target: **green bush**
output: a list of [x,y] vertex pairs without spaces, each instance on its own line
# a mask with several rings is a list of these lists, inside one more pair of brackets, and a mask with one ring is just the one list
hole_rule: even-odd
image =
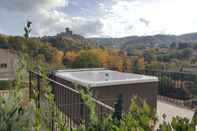
[[12,94],[8,97],[0,97],[0,130],[3,131],[31,131],[32,128],[34,123],[34,118],[33,107],[30,102],[29,105],[24,108],[20,105],[20,101],[19,97]]
[[11,85],[12,85],[12,81],[0,80],[0,90],[6,90],[10,89]]
[[164,122],[164,123],[160,125],[160,127],[161,131],[195,131],[195,125],[192,121],[191,123],[187,118],[182,118],[178,116],[175,117],[174,116],[171,122],[171,123]]

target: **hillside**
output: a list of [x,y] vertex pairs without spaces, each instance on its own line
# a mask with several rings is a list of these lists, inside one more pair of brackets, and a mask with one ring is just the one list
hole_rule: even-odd
[[66,35],[65,32],[58,34],[54,36],[37,37],[25,38],[22,36],[12,36],[8,35],[0,34],[0,48],[6,49],[13,50],[17,52],[17,54],[26,54],[30,57],[34,59],[37,59],[38,57],[42,57],[45,62],[52,68],[58,68],[63,67],[63,63],[62,62],[64,58],[64,54],[68,51],[79,51],[82,49],[87,49],[91,48],[96,47],[96,42],[92,41],[86,39],[82,36],[75,34],[70,35]]
[[170,45],[172,43],[189,42],[193,42],[197,41],[197,33],[189,33],[191,34],[186,34],[178,36],[172,35],[163,35],[145,36],[134,36],[119,38],[91,38],[89,39],[94,40],[100,45],[102,45],[116,47],[126,49],[124,48],[133,47],[145,46],[148,47],[161,47]]
[[81,36],[79,37],[71,36],[67,37],[69,36],[60,36],[56,35],[58,36],[46,36],[42,38],[41,38],[43,42],[45,42],[49,43],[54,47],[55,47],[60,50],[64,52],[66,51],[73,50],[81,50],[79,49],[84,48],[95,47],[97,42],[93,41],[88,40]]

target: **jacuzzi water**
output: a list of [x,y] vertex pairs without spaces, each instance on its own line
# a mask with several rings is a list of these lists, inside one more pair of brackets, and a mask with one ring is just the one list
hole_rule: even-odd
[[71,82],[79,84],[85,86],[92,87],[107,86],[112,85],[129,84],[136,83],[153,82],[158,81],[158,79],[157,77],[141,75],[130,73],[124,73],[116,71],[101,69],[85,69],[81,70],[77,69],[79,70],[61,70],[56,72],[55,74],[56,76]]

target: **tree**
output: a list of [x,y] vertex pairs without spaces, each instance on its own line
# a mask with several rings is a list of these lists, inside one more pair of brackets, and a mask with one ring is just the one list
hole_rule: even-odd
[[177,46],[175,42],[174,41],[171,45],[170,43],[170,48],[175,49]]
[[132,68],[134,73],[139,73],[139,69],[138,60],[135,60]]
[[126,57],[124,57],[124,56],[120,54],[120,50],[116,49],[112,49],[108,51],[110,52],[109,53],[108,68],[109,68],[113,70],[124,71],[124,64]]
[[192,53],[192,49],[190,48],[187,48],[183,49],[181,53],[182,55],[181,54],[182,58],[187,58],[191,57]]
[[195,42],[193,43],[192,44],[193,49],[197,49],[197,43]]
[[108,51],[103,48],[104,49],[98,48],[92,48],[87,51],[97,56],[103,67],[107,67],[108,62],[109,60],[109,56],[110,58]]
[[157,58],[158,61],[166,62],[170,62],[170,60],[174,57],[171,57],[171,54],[160,54],[162,55],[158,55]]
[[193,81],[191,88],[191,91],[195,98],[196,96],[197,98],[197,76],[195,76],[192,81]]
[[142,100],[138,101],[137,98],[138,97],[133,97],[133,99],[131,101],[129,112],[124,114],[121,120],[119,128],[122,131],[152,131],[155,124],[155,123],[156,117],[155,119],[154,113],[146,102],[147,101]]
[[58,50],[57,50],[55,47],[53,51],[52,62],[60,62],[61,63],[63,59],[64,53],[63,52]]
[[27,23],[24,29],[25,33],[24,36],[26,39],[29,38],[30,33],[32,29],[31,30],[31,26],[32,22],[31,21],[27,21]]
[[130,58],[125,58],[123,61],[123,72],[131,72],[132,70],[132,63]]
[[123,72],[125,72],[130,71],[128,69],[128,65],[127,60],[124,60],[123,63]]
[[75,68],[97,68],[101,66],[101,64],[97,56],[91,53],[87,52],[82,52],[78,55],[80,56],[72,63],[72,67]]
[[66,51],[65,57],[63,57],[70,61],[72,61],[76,60],[77,56],[78,58],[78,53],[75,51],[68,51],[67,53]]
[[2,48],[6,49],[10,48],[10,45],[8,41],[8,37],[4,35],[0,34],[0,48]]
[[145,69],[144,58],[142,57],[141,56],[138,60],[139,70],[141,72],[143,72]]
[[190,44],[188,43],[179,43],[178,48],[181,49],[189,48],[190,46]]
[[156,61],[152,61],[152,62],[146,65],[146,69],[163,69],[164,67],[164,65],[160,62]]
[[118,123],[118,125],[121,119],[122,119],[123,107],[123,103],[122,94],[120,94],[117,99],[114,105],[115,112],[114,110],[112,117],[113,121]]
[[148,63],[152,63],[151,62],[156,60],[156,58],[155,53],[156,53],[155,49],[150,50],[152,49],[148,50],[146,50],[143,55],[144,55],[145,62],[146,60]]
[[171,85],[172,81],[171,78],[166,76],[161,76],[159,79],[160,83],[159,81],[159,94],[165,95],[165,93],[166,95],[169,90],[170,88],[171,90],[172,83]]

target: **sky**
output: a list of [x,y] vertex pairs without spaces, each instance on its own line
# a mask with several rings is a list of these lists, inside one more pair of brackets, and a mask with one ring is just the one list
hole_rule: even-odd
[[32,30],[31,35],[34,36],[55,35],[59,32],[63,32],[66,27],[71,28],[76,34],[80,34],[86,37],[122,37],[136,35],[142,36],[143,35],[168,34],[172,34],[177,35],[194,32],[197,32],[197,15],[196,10],[197,0],[0,0],[0,33],[8,34],[13,35],[23,35],[25,23],[29,20],[32,21]]

